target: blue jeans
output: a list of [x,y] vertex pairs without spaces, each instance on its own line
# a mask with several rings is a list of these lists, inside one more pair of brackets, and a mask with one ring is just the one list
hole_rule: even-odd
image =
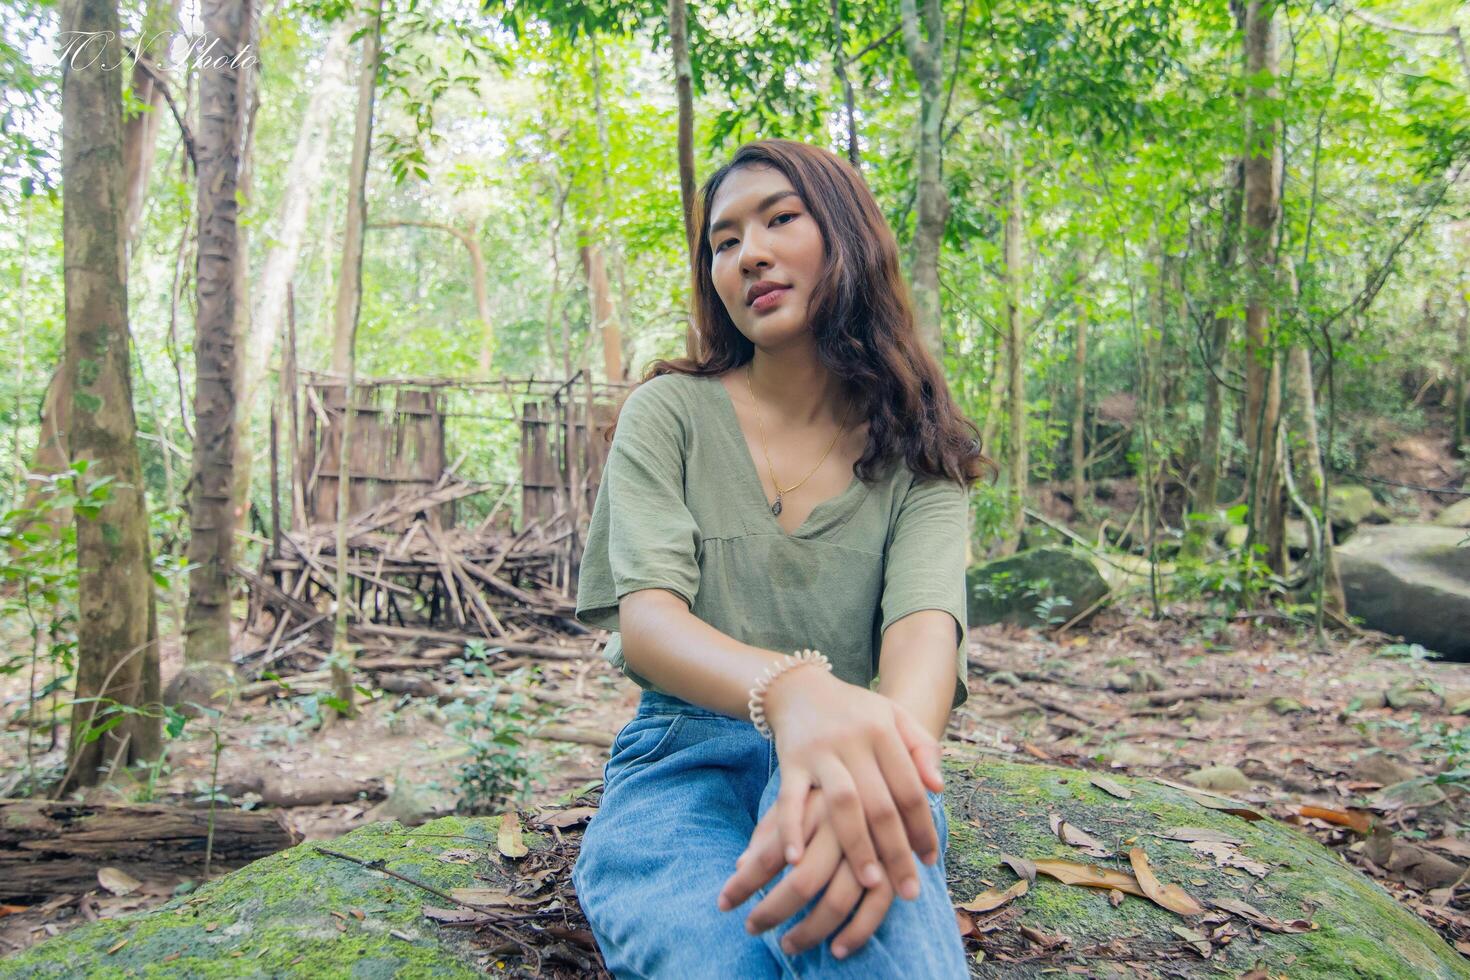
[[609,969],[620,980],[675,978],[885,978],[911,976],[937,979],[969,977],[966,958],[948,893],[944,868],[948,827],[941,794],[926,790],[941,843],[939,860],[930,867],[914,855],[920,881],[920,897],[908,901],[897,894],[876,933],[841,960],[830,953],[830,937],[794,957],[780,950],[780,939],[815,907],[820,894],[789,919],[757,936],[745,932],[745,920],[757,903],[789,872],[790,867],[741,905],[722,913],[715,902],[760,819],[776,801],[780,774],[773,743],[763,738],[751,723],[645,689],[635,716],[616,735],[605,768],[601,808],[587,826],[571,877],[576,894]]

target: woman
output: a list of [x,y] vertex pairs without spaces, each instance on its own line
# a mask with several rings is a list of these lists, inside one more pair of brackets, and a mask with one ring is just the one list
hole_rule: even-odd
[[585,832],[572,881],[609,969],[620,977],[967,976],[965,961],[944,881],[946,831],[938,748],[951,710],[965,700],[967,490],[983,463],[975,427],[955,407],[940,369],[918,338],[894,238],[863,179],[837,155],[796,141],[766,140],[746,145],[707,181],[700,195],[693,277],[696,356],[656,363],[619,409],[580,567],[576,615],[584,623],[615,630],[603,655],[643,689],[636,716],[616,735],[604,773],[602,805]]

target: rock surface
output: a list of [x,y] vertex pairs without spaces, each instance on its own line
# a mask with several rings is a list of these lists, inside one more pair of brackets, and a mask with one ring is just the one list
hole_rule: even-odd
[[1040,609],[1048,599],[1065,599],[1054,603],[1049,614],[1063,623],[1087,609],[1109,592],[1108,583],[1085,555],[1064,547],[1047,546],[1029,549],[1007,557],[973,566],[967,572],[968,617],[971,626],[1004,622],[1025,626],[1047,626]]
[[[1299,831],[1269,819],[1253,822],[1203,805],[1180,788],[1110,774],[1099,787],[1086,772],[1042,765],[1018,764],[985,756],[973,762],[946,759],[946,805],[952,831],[947,863],[951,900],[957,905],[1018,880],[1001,857],[1059,858],[1127,871],[1129,848],[1143,847],[1160,881],[1178,886],[1199,902],[1242,901],[1274,921],[1310,921],[1311,931],[1285,934],[1249,927],[1238,917],[1214,926],[1129,894],[1114,907],[1107,892],[1038,877],[1028,892],[995,911],[973,915],[982,931],[965,939],[973,976],[1239,976],[1257,967],[1295,978],[1401,978],[1470,977],[1464,958],[1381,888]],[[153,911],[88,925],[0,962],[0,976],[458,977],[528,975],[509,956],[484,951],[495,940],[464,926],[439,925],[425,917],[424,907],[450,904],[403,881],[318,851],[322,845],[445,890],[460,887],[500,888],[545,871],[541,894],[568,892],[569,846],[557,848],[550,834],[524,832],[525,857],[503,858],[496,849],[498,818],[445,818],[412,830],[390,821],[365,827],[329,844],[306,843],[257,862]],[[1239,841],[1235,852],[1264,877],[1164,836],[1182,828]],[[1054,813],[1120,857],[1092,857],[1060,840],[1049,824]],[[1228,943],[1210,942],[1208,959],[1175,928],[1208,935],[1223,925],[1235,934]],[[576,971],[563,958],[557,965],[574,975],[593,976],[592,963]],[[586,928],[573,909],[568,909],[568,926]],[[576,943],[562,940],[559,947],[577,956]],[[542,975],[553,975],[545,945]],[[1041,946],[1026,934],[1058,940]]]
[[1424,524],[1361,526],[1355,535],[1337,549],[1341,576],[1350,614],[1362,617],[1369,627],[1397,635],[1458,661],[1470,660],[1470,545],[1461,545],[1467,536],[1463,530]]

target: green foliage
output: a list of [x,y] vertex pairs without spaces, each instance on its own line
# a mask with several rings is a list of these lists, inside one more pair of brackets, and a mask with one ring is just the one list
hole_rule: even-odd
[[1054,593],[1054,583],[1047,577],[1021,580],[1008,570],[1001,570],[991,574],[988,580],[976,582],[973,589],[976,596],[999,604],[1012,605],[1019,603],[1029,603],[1038,622],[1050,625],[1059,625],[1066,622],[1070,615],[1065,613],[1074,604],[1070,598]]
[[[460,697],[445,707],[449,733],[468,750],[469,759],[460,766],[457,779],[461,811],[472,814],[495,813],[508,801],[526,802],[532,790],[533,781],[545,761],[541,753],[532,751],[527,744],[546,723],[533,709],[534,703],[522,689],[540,670],[523,668],[498,677],[485,670],[490,685],[479,690],[473,702]],[[483,656],[473,656],[461,661],[462,667],[469,666],[466,677],[479,675]],[[497,700],[506,690],[504,705],[497,705]]]

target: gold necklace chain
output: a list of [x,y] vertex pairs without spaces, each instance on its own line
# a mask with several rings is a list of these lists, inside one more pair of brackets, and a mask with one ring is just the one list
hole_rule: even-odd
[[751,379],[753,371],[753,362],[747,362],[747,385],[755,411],[761,439],[762,450],[766,460],[772,484],[775,488],[777,494],[776,501],[769,506],[773,515],[779,515],[782,510],[782,499],[784,495],[798,488],[810,478],[827,458],[838,439],[847,430],[847,417],[844,415],[844,423],[815,466],[801,481],[783,490],[777,481],[766,444],[763,425],[757,401],[754,395]]

